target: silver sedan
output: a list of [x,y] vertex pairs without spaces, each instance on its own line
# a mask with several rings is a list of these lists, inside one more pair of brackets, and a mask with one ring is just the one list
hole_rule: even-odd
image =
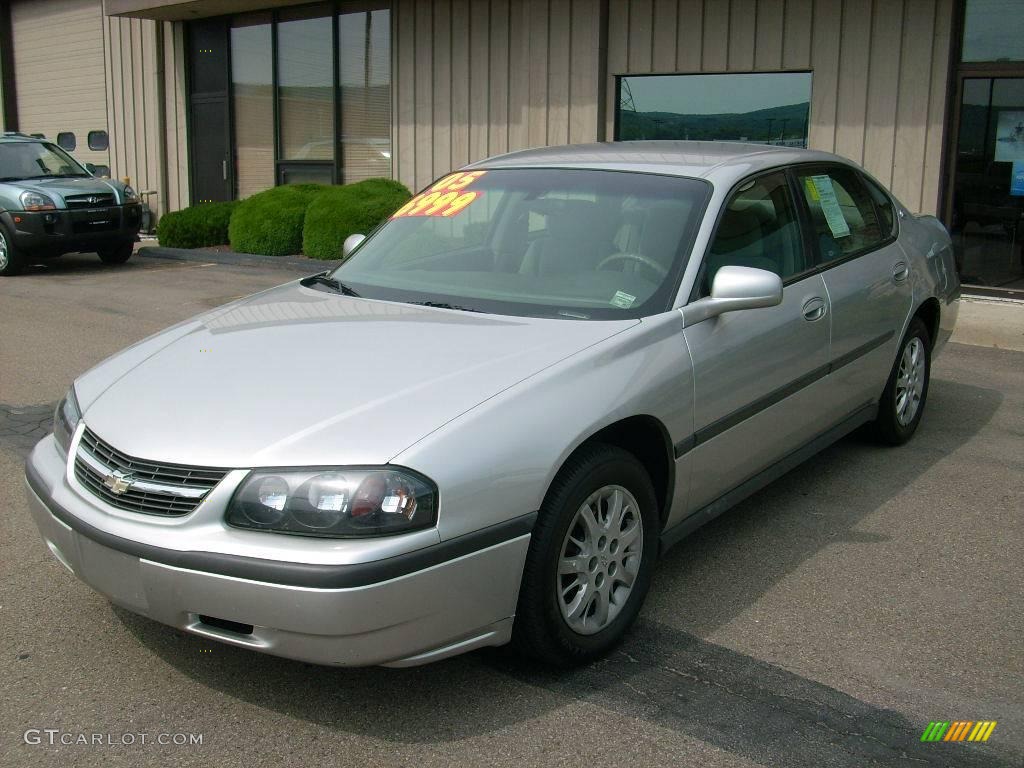
[[949,237],[935,218],[914,215],[863,170],[832,154],[743,144],[631,143],[541,149],[496,157],[450,174],[418,195],[367,238],[350,237],[343,266],[227,305],[131,346],[78,378],[57,409],[54,434],[39,442],[26,465],[31,510],[49,549],[71,572],[120,606],[189,632],[243,647],[316,663],[413,665],[508,641],[554,665],[586,662],[617,644],[640,611],[660,552],[851,430],[866,426],[883,444],[900,445],[915,433],[927,400],[930,363],[952,333],[960,294]]

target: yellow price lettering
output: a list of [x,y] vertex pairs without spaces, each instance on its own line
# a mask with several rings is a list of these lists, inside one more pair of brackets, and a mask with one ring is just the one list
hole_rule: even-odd
[[454,215],[469,205],[478,197],[478,193],[470,191],[462,194],[449,205],[447,209],[441,212],[441,216],[448,217]]
[[417,202],[407,213],[407,215],[413,216],[421,214],[423,210],[435,202],[440,195],[440,193],[434,192],[420,197]]
[[456,190],[442,195],[427,209],[423,211],[424,215],[431,216],[436,214],[459,197],[459,194]]

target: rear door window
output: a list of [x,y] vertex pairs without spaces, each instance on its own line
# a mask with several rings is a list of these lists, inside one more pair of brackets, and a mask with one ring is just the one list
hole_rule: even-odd
[[810,169],[798,168],[796,172],[799,186],[804,195],[821,263],[828,264],[876,248],[889,238],[892,228],[881,220],[872,196],[856,171],[845,167],[828,166]]

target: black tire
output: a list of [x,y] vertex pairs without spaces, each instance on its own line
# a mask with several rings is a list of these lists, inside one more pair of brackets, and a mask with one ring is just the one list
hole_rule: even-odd
[[0,225],[0,276],[13,276],[19,274],[23,269],[24,263],[14,244],[13,240],[5,226]]
[[[931,342],[927,328],[920,318],[914,317],[911,322],[900,344],[897,355],[879,403],[879,412],[873,424],[873,434],[879,442],[889,445],[902,445],[911,439],[917,428],[925,408],[930,381],[931,359]],[[899,414],[901,388],[899,383],[905,355],[916,340],[924,369],[918,372],[917,379],[923,378],[920,388],[919,400],[912,417],[905,424]]]
[[[559,472],[545,496],[531,540],[526,560],[513,631],[513,644],[521,653],[551,665],[568,666],[586,663],[603,655],[619,643],[639,613],[649,588],[658,553],[660,527],[655,491],[644,466],[631,454],[615,446],[596,444],[579,451]],[[592,494],[611,486],[618,486],[628,491],[637,503],[643,533],[637,537],[642,543],[632,587],[605,626],[592,634],[583,634],[570,627],[559,606],[558,587],[576,576],[559,576],[558,567],[571,526],[576,522],[577,513]],[[610,588],[621,595],[622,583],[612,577],[614,566],[601,559],[590,579],[606,578]],[[609,538],[603,556],[614,562]],[[627,532],[630,515],[626,512],[622,530]],[[616,567],[626,570],[624,558]],[[628,550],[624,547],[619,552],[619,558]]]
[[100,249],[98,252],[99,257],[104,264],[122,264],[128,261],[133,254],[134,250],[134,243],[130,242],[126,242],[111,247]]

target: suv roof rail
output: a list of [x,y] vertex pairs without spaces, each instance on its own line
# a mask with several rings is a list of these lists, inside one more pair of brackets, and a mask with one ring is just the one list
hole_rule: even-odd
[[2,135],[5,137],[17,137],[33,139],[38,139],[39,137],[17,131],[4,131]]

